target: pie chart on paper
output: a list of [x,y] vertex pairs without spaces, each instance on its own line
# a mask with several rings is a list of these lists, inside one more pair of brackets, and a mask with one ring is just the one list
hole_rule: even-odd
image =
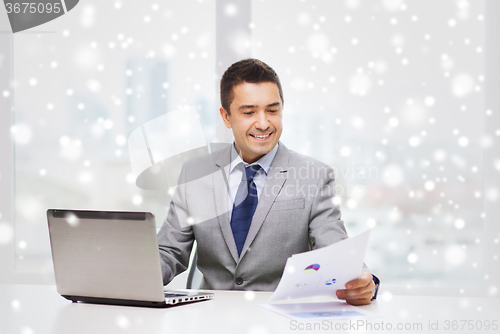
[[313,264],[311,265],[306,268],[305,268],[304,272],[310,274],[310,273],[314,273],[319,270],[320,266],[319,264]]

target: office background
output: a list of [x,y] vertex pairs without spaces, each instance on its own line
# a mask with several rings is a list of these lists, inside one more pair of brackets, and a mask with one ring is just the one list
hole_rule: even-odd
[[[141,124],[185,105],[196,105],[207,143],[232,140],[218,116],[220,75],[233,61],[252,56],[269,63],[280,75],[285,98],[283,142],[292,150],[317,158],[335,168],[343,218],[351,236],[373,227],[366,263],[383,280],[385,293],[410,294],[475,295],[498,297],[499,262],[500,130],[498,23],[499,5],[491,0],[338,0],[334,1],[290,0],[218,1],[214,0],[160,1],[110,1],[82,0],[73,10],[55,20],[22,33],[0,35],[1,106],[0,165],[0,252],[3,282],[46,283],[54,282],[45,212],[49,208],[153,211],[160,226],[166,215],[170,196],[167,190],[143,190],[137,187],[130,165],[127,144],[128,135]],[[3,7],[0,30],[10,29]]]

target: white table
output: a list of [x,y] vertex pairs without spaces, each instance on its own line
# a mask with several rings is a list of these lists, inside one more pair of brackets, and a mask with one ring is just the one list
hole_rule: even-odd
[[[161,309],[71,303],[60,296],[56,291],[55,286],[33,285],[0,285],[0,334],[35,334],[52,333],[56,334],[101,333],[111,334],[116,333],[200,333],[263,334],[286,333],[382,333],[387,332],[387,327],[392,325],[393,333],[499,333],[500,328],[495,331],[491,326],[493,320],[500,327],[500,298],[475,298],[400,296],[384,297],[362,308],[377,313],[381,317],[360,323],[355,320],[319,321],[308,321],[294,322],[285,317],[262,308],[258,305],[265,303],[270,294],[266,292],[254,292],[216,291],[213,300]],[[429,323],[436,324],[437,320],[438,330],[429,329]],[[413,329],[395,330],[399,324]],[[485,330],[486,321],[490,322],[490,330]]]

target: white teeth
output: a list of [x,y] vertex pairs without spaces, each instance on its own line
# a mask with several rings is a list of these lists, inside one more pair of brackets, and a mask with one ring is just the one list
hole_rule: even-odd
[[257,135],[253,135],[254,137],[259,138],[265,138],[269,136],[271,134],[267,135],[260,135],[262,136]]

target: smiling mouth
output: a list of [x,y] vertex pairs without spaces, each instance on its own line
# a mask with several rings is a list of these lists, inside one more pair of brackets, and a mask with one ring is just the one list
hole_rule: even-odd
[[269,138],[272,133],[268,133],[270,134],[260,135],[255,135],[251,134],[249,135],[255,138],[260,140],[264,140],[268,138]]

